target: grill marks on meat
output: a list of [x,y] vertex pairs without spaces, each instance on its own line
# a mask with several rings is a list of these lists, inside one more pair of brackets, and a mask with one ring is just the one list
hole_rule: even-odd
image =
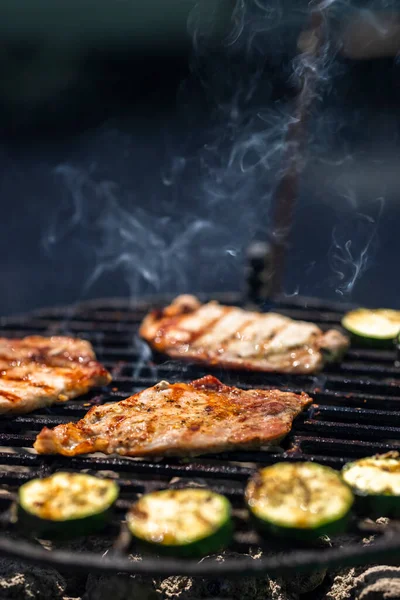
[[209,375],[193,382],[170,384],[164,381],[133,396],[117,403],[94,407],[79,422],[58,425],[53,429],[44,428],[37,437],[34,447],[39,453],[50,454],[57,453],[70,456],[98,451],[108,454],[115,453],[128,456],[198,455],[206,453],[226,451],[238,448],[258,448],[277,443],[290,431],[293,419],[313,401],[306,393],[297,394],[275,390],[247,390],[226,386],[213,376]]
[[0,338],[0,414],[11,413],[25,413],[58,402],[63,402],[83,394],[93,387],[107,384],[111,381],[111,377],[107,370],[96,361],[96,356],[90,343],[84,340],[58,336],[51,337],[31,336],[21,339]]
[[296,373],[302,374],[318,372],[326,361],[339,360],[349,345],[349,340],[337,330],[330,330],[324,333],[316,324],[300,321],[296,321],[277,313],[259,313],[211,302],[202,305],[194,296],[184,295],[175,299],[171,305],[162,310],[154,311],[145,318],[140,329],[140,334],[155,349],[172,357],[209,364],[256,371]]

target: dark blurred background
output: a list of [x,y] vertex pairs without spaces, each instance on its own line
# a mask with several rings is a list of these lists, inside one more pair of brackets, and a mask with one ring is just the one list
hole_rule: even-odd
[[[267,239],[271,226],[271,198],[280,173],[284,139],[296,92],[297,42],[308,21],[307,2],[210,0],[122,0],[111,3],[100,0],[70,0],[66,2],[3,0],[0,6],[0,134],[1,171],[0,268],[1,276],[0,315],[99,296],[139,295],[160,292],[243,290],[246,247],[253,239]],[[319,73],[320,89],[309,124],[305,159],[285,279],[285,293],[310,295],[374,306],[399,307],[400,285],[397,275],[400,246],[399,158],[400,42],[397,12],[376,2],[362,8],[337,3],[330,15],[332,41]]]

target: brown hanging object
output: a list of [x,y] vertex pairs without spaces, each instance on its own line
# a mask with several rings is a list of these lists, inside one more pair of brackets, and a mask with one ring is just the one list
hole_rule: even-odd
[[289,125],[285,142],[285,151],[282,164],[283,172],[275,191],[273,203],[273,214],[271,243],[272,267],[269,289],[270,294],[274,295],[281,292],[290,233],[292,225],[294,210],[298,194],[300,175],[304,165],[303,154],[306,140],[307,126],[307,121],[313,101],[316,96],[319,73],[318,64],[322,53],[326,47],[326,20],[323,9],[316,7],[312,12],[308,29],[302,32],[298,41],[298,47],[301,51],[302,71],[300,89],[295,102],[295,109],[292,121]]

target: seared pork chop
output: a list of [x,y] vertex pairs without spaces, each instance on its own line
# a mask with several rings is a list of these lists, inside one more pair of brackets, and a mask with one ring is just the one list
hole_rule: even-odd
[[290,373],[314,373],[320,371],[326,361],[338,360],[349,346],[349,339],[337,330],[330,330],[324,333],[319,327],[312,323],[294,320],[276,313],[264,313],[254,312],[213,302],[202,304],[194,297],[186,295],[177,297],[166,309],[152,311],[144,320],[140,329],[140,335],[156,350],[175,358],[234,368],[258,371]]
[[164,381],[125,400],[115,403],[91,408],[85,417],[76,423],[61,424],[52,429],[44,428],[37,437],[34,447],[39,453],[48,454],[58,453],[69,456],[98,451],[108,454],[115,453],[128,456],[196,455],[242,448],[258,448],[277,443],[290,431],[293,419],[313,401],[306,393],[297,394],[275,390],[245,390],[227,386],[211,375],[188,383],[170,384]]
[[105,368],[96,361],[96,356],[90,343],[84,340],[57,336],[51,337],[31,336],[21,339],[0,338],[0,414],[11,413],[26,413],[57,402],[64,402],[87,392],[90,388],[107,384],[111,381],[111,377]]

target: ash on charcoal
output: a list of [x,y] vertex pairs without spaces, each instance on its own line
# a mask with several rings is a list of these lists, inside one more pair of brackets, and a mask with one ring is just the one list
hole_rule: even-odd
[[327,600],[388,600],[400,598],[400,567],[384,566],[375,566],[368,568],[362,567],[343,570],[337,573],[332,586],[326,597]]
[[[307,594],[315,590],[324,582],[326,576],[327,570],[326,568],[319,568],[307,573],[299,572],[294,572],[289,576],[278,579],[288,592],[291,592],[297,599],[298,595]],[[260,549],[250,555],[256,559],[261,558],[263,554],[277,557],[280,553],[283,557],[285,553],[275,549],[272,553],[265,548],[264,550]],[[315,547],[320,547],[322,548],[330,544],[329,539],[320,539],[315,543]],[[277,547],[278,542],[275,540],[275,546]]]
[[333,579],[333,582],[331,588],[326,595],[326,600],[349,600],[354,598],[355,582],[356,578],[366,569],[362,567],[360,568],[354,568],[341,570],[337,572]]
[[[383,566],[376,566],[368,568],[362,567],[342,569],[335,572],[332,576],[332,585],[326,596],[326,600],[384,600],[394,598],[400,598],[400,568]],[[352,536],[346,535],[332,539],[333,545],[340,546],[352,543],[355,541]],[[378,518],[374,523],[381,527],[386,527],[390,525],[390,520],[386,518]],[[373,534],[366,536],[363,540],[363,544],[368,545],[372,543],[377,536]],[[387,577],[390,571],[390,578]],[[398,595],[389,595],[394,593]]]
[[58,572],[53,569],[41,568],[34,565],[29,565],[4,558],[0,558],[0,599],[5,600],[55,600],[63,598],[66,587],[66,581]]
[[183,577],[176,576],[154,582],[155,589],[162,600],[203,600],[217,598],[221,600],[239,600],[244,598],[247,600],[297,600],[298,596],[288,594],[283,583],[279,581],[272,580],[268,578],[262,579],[257,579],[245,577],[238,579],[216,578],[210,579]]
[[[230,600],[279,600],[297,600],[298,596],[288,591],[284,582],[279,579],[274,580],[267,577],[259,578],[243,577],[230,580],[224,577],[212,578],[171,577],[154,581],[155,588],[163,600],[191,600],[215,598]],[[240,562],[246,555],[228,551],[215,556],[208,556],[202,560],[222,562],[227,558],[237,560],[240,570]],[[252,557],[258,558],[260,553]]]
[[376,566],[368,569],[358,576],[355,582],[355,596],[356,600],[385,600],[400,598],[400,567],[384,566]]
[[[155,579],[122,575],[108,577],[89,575],[83,600],[107,600],[111,597],[115,600],[209,600],[298,600],[298,594],[288,591],[284,582],[278,579],[274,580],[267,577],[260,579],[248,577],[237,578],[230,580],[226,578],[197,578],[181,576],[175,576]],[[215,556],[206,557],[203,561],[216,560],[222,563],[228,556],[240,561],[244,555],[228,552]]]

